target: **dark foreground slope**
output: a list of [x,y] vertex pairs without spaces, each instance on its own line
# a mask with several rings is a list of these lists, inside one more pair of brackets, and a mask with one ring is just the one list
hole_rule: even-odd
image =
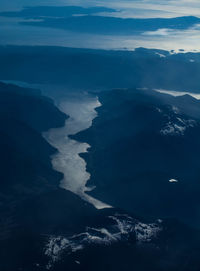
[[0,165],[1,185],[6,189],[13,185],[15,186],[19,183],[24,183],[27,187],[33,180],[38,179],[36,183],[42,180],[55,178],[59,179],[59,174],[52,171],[49,156],[53,154],[56,151],[42,138],[41,133],[49,128],[63,125],[65,120],[65,115],[58,111],[50,100],[42,96],[36,91],[29,89],[23,89],[13,85],[6,85],[0,82],[0,116],[1,124],[0,128],[1,134],[1,138],[0,142],[1,146],[1,153],[2,161]]
[[[199,169],[200,159],[200,144],[199,140],[200,134],[200,101],[197,100],[187,95],[180,97],[173,97],[168,95],[160,94],[150,90],[115,90],[111,92],[99,93],[99,97],[102,107],[98,108],[98,117],[94,121],[93,126],[75,137],[79,139],[87,142],[92,146],[88,154],[84,154],[88,163],[88,170],[91,174],[90,184],[97,187],[90,193],[94,196],[110,204],[141,215],[152,217],[173,217],[194,226],[199,227],[199,214],[200,202],[199,198],[200,190],[200,173]],[[169,182],[174,178],[176,181]]]

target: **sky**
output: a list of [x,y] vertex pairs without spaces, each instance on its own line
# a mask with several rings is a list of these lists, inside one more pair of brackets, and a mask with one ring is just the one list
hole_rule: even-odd
[[[200,25],[194,25],[187,29],[182,30],[161,28],[154,31],[145,31],[137,35],[115,34],[111,35],[84,33],[83,31],[79,33],[61,29],[33,26],[22,25],[18,23],[24,20],[24,18],[21,19],[0,17],[0,44],[7,45],[51,45],[81,48],[108,49],[128,49],[133,50],[138,47],[140,47],[179,51],[180,48],[186,51],[200,51]],[[20,10],[28,6],[47,6],[51,5],[55,6],[78,5],[86,7],[102,6],[115,9],[117,12],[107,12],[96,14],[99,16],[105,16],[127,18],[171,18],[185,16],[195,16],[200,18],[200,0],[136,0],[127,1],[105,0],[100,1],[93,0],[91,1],[83,0],[11,0],[0,0],[0,11],[5,11]]]
[[[84,0],[9,0],[11,1],[4,0],[0,0],[0,11],[7,10],[12,10],[21,9],[25,6],[51,5],[59,6],[68,5],[93,6],[102,6],[115,8],[121,10],[122,16],[126,16],[123,14],[127,14],[127,16],[134,16],[131,12],[135,10],[140,14],[139,16],[147,17],[151,16],[160,17],[164,17],[185,16],[200,16],[200,0],[129,0],[131,1],[124,0],[120,1],[112,0],[106,0],[98,1],[94,0],[90,1]],[[134,15],[138,17],[138,14]]]

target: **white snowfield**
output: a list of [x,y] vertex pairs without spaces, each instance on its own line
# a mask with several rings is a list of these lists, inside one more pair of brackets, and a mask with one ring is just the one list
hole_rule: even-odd
[[108,226],[106,225],[102,228],[95,228],[87,227],[84,232],[67,237],[63,236],[50,236],[48,237],[44,253],[49,259],[47,269],[49,269],[58,261],[62,259],[63,252],[67,252],[69,254],[74,253],[79,250],[82,250],[87,247],[91,245],[110,245],[117,242],[124,240],[129,240],[131,234],[135,234],[135,241],[139,244],[151,242],[157,235],[162,229],[162,220],[158,220],[154,223],[148,223],[150,224],[143,223],[125,214],[113,214],[115,215],[109,216],[109,218],[113,224]]

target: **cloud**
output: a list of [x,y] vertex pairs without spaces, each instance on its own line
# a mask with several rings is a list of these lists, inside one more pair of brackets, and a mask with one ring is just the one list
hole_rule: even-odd
[[[0,18],[1,21],[0,28],[1,35],[0,44],[27,45],[43,45],[62,46],[80,48],[107,49],[125,49],[134,50],[135,48],[142,47],[153,49],[174,50],[177,52],[183,48],[186,52],[191,51],[200,51],[199,42],[200,30],[200,26],[196,25],[186,30],[177,30],[170,28],[160,28],[155,31],[144,31],[140,34],[133,33],[129,35],[123,34],[119,35],[112,33],[112,35],[106,35],[94,33],[83,33],[70,31],[66,31],[59,29],[48,28],[32,26],[18,25],[18,21],[13,18],[8,18],[6,21],[5,18]],[[61,0],[36,0],[34,1],[30,0],[28,5],[41,5],[45,4],[58,6],[61,5],[79,5],[87,7],[94,6],[103,6],[116,9],[116,12],[107,12],[97,14],[102,16],[102,15],[125,18],[130,17],[144,18],[151,17],[171,17],[181,15],[199,15],[200,5],[200,1],[190,0],[191,1],[179,0],[180,1],[172,0],[153,1],[151,0],[129,1],[95,1]],[[2,0],[0,4],[0,10],[4,7],[22,8],[22,6],[28,3],[24,0],[8,1]]]
[[[87,1],[77,0],[28,0],[28,6],[39,6],[43,5],[54,6],[66,6],[71,5],[76,6],[91,7],[100,6],[112,8],[119,10],[117,13],[107,13],[107,16],[115,16],[127,18],[135,17],[146,18],[167,18],[181,16],[195,16],[199,17],[200,4],[200,0],[135,0],[127,1],[108,0],[110,1],[102,0],[91,0]],[[0,0],[0,11],[20,10],[25,6],[27,6],[27,0],[12,0],[8,1],[6,0]]]

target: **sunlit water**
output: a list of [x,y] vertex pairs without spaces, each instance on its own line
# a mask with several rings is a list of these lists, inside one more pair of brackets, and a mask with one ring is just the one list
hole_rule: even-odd
[[154,89],[154,91],[161,93],[167,94],[172,96],[177,97],[187,95],[189,95],[194,98],[198,100],[200,100],[200,94],[197,93],[193,93],[185,91],[176,91],[172,90],[158,89]]
[[86,171],[86,163],[84,159],[80,157],[80,153],[86,153],[89,147],[89,144],[80,142],[70,138],[70,135],[74,135],[88,128],[92,125],[92,121],[97,115],[95,109],[101,105],[97,97],[92,97],[86,94],[82,95],[65,99],[58,104],[60,110],[69,116],[65,123],[65,127],[51,129],[47,132],[44,133],[44,136],[47,141],[59,151],[56,154],[52,156],[52,160],[53,168],[58,171],[63,173],[64,176],[60,184],[60,187],[70,191],[78,195],[83,199],[89,202],[99,209],[106,208],[110,207],[110,206],[86,194],[87,191],[91,191],[92,187],[86,186],[87,182],[90,178],[90,174]]
[[90,178],[90,173],[86,170],[87,165],[84,159],[79,155],[82,153],[86,153],[90,147],[90,145],[86,143],[77,141],[69,137],[89,128],[92,124],[93,119],[97,117],[97,113],[95,109],[101,106],[98,97],[90,95],[84,92],[68,93],[64,87],[57,87],[60,91],[53,91],[57,88],[54,86],[31,84],[19,81],[4,80],[5,83],[12,83],[19,86],[40,89],[44,95],[48,96],[53,99],[59,110],[69,116],[63,127],[50,129],[49,131],[43,133],[44,138],[54,147],[57,149],[56,154],[52,156],[52,164],[54,169],[62,173],[63,173],[63,178],[60,183],[60,187],[70,191],[80,196],[84,200],[92,204],[98,209],[111,208],[111,206],[100,201],[87,194],[86,191],[90,191],[95,187],[88,187],[87,183]]

